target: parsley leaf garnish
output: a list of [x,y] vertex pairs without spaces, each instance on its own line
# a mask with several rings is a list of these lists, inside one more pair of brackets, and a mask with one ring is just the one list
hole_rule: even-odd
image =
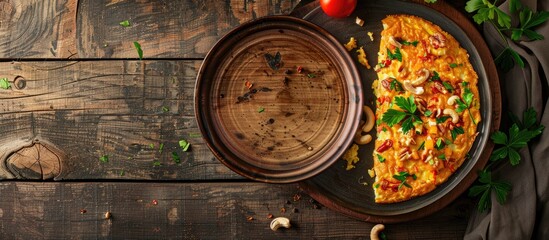
[[482,212],[491,207],[491,193],[493,190],[496,194],[497,201],[501,204],[505,203],[508,194],[512,188],[510,184],[504,181],[500,181],[492,180],[491,173],[492,172],[484,170],[479,172],[479,177],[478,182],[480,183],[473,186],[469,189],[468,195],[471,197],[476,197],[480,195],[480,198],[478,208],[479,211]]
[[390,90],[396,90],[394,91],[400,92],[404,91],[404,90],[401,83],[397,80],[393,78],[392,80],[391,78],[390,86]]
[[[495,143],[503,146],[493,151],[493,152],[490,158],[492,162],[508,157],[512,166],[514,166],[520,163],[521,158],[518,151],[527,145],[527,142],[541,134],[544,129],[544,126],[535,124],[536,116],[534,109],[529,109],[524,114],[522,123],[518,122],[523,126],[522,130],[515,122],[508,131],[508,135],[503,132],[499,131],[492,134],[491,139]],[[534,111],[534,115],[531,115],[532,111]],[[531,123],[533,118],[534,124]]]
[[[533,29],[547,21],[549,17],[549,12],[544,11],[534,12],[523,6],[519,0],[508,0],[510,12],[518,18],[520,25],[511,29],[511,16],[499,9],[497,5],[497,0],[469,0],[466,4],[465,10],[470,13],[475,13],[473,19],[477,24],[486,23],[493,25],[501,37],[505,45],[503,50],[499,53],[495,59],[496,64],[501,71],[507,72],[517,64],[524,68],[524,62],[515,50],[511,49],[508,41],[504,33],[510,32],[512,41],[519,41],[522,36],[525,36],[531,40],[540,40],[544,37]],[[516,16],[516,12],[520,13]]]
[[459,134],[463,134],[465,133],[463,128],[461,127],[455,127],[449,132],[451,132],[451,136],[453,140],[455,140]]
[[415,40],[411,42],[403,40],[399,42],[403,45],[409,45],[407,46],[412,45],[415,47],[418,45],[419,41],[417,40]]
[[376,154],[377,157],[379,162],[382,163],[385,161],[385,158],[379,154]]
[[408,98],[397,96],[394,101],[397,106],[404,110],[404,112],[394,109],[389,109],[384,113],[382,117],[382,121],[386,123],[391,127],[396,124],[401,123],[403,133],[406,134],[413,126],[415,122],[421,122],[421,118],[416,115],[417,106],[414,102],[414,98],[412,95]]
[[389,59],[392,60],[396,59],[401,62],[402,62],[402,55],[400,51],[400,48],[396,47],[394,55],[389,49],[388,47],[387,50],[387,54]]
[[99,160],[104,163],[108,162],[109,160],[109,156],[108,155],[104,155],[100,157],[99,156]]
[[11,88],[11,85],[7,78],[3,77],[5,78],[0,78],[0,88],[4,89],[8,89]]
[[458,64],[454,63],[450,63],[449,65],[451,68],[455,68],[458,67]]
[[180,140],[179,142],[179,146],[180,146],[183,152],[187,152],[191,144],[185,140]]
[[446,89],[451,92],[455,89],[453,87],[450,83],[446,82],[442,82],[442,83],[445,88]]
[[127,27],[131,25],[129,21],[127,20],[125,20],[119,23],[119,24],[124,27]]
[[133,42],[134,46],[135,47],[139,57],[139,60],[142,60],[143,56],[143,50],[142,52],[141,45],[137,42],[135,41]]
[[170,153],[172,154],[172,158],[175,163],[179,164],[181,161],[181,160],[177,152],[173,151],[175,152]]
[[405,186],[409,188],[413,188],[406,182],[407,178],[408,177],[412,177],[414,180],[418,178],[416,176],[415,174],[411,175],[407,172],[399,172],[399,174],[397,175],[393,175],[393,179],[394,178],[398,180],[402,182],[401,183],[398,188],[399,189],[403,186]]
[[462,96],[463,98],[463,102],[461,99],[457,99],[456,102],[458,106],[456,109],[456,112],[459,113],[463,112],[463,111],[467,110],[469,111],[469,115],[473,123],[476,125],[476,122],[473,117],[470,111],[470,108],[474,95],[470,90],[469,88],[464,88],[464,91]]
[[492,162],[483,170],[478,172],[479,176],[478,183],[469,189],[469,196],[474,197],[480,196],[478,210],[482,212],[491,207],[491,191],[495,192],[497,201],[501,204],[505,203],[508,194],[512,189],[510,184],[506,182],[493,180],[489,170],[492,165],[502,159],[509,158],[509,162],[514,166],[520,163],[521,158],[518,152],[521,148],[525,147],[530,140],[542,133],[544,126],[537,123],[537,112],[531,108],[523,112],[523,118],[522,122],[514,115],[510,113],[510,119],[514,122],[508,132],[508,135],[500,131],[495,132],[491,136],[492,141],[497,144],[502,146],[492,152],[491,159]]
[[262,107],[259,107],[258,109],[258,113],[261,113],[265,111],[266,110]]
[[438,118],[436,118],[436,123],[439,124],[444,123],[447,119],[451,118],[448,116],[442,116]]
[[523,35],[532,40],[540,40],[544,39],[544,36],[533,30],[533,28],[545,22],[549,17],[549,12],[542,11],[535,13],[529,9],[525,7],[525,8],[519,12],[520,28],[511,28],[512,36],[511,34],[511,39],[516,41],[520,39]]
[[440,80],[440,77],[438,72],[434,71],[433,72],[431,79],[432,80]]

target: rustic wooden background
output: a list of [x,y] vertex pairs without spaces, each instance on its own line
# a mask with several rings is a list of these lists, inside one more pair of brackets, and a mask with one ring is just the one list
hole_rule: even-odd
[[[221,36],[245,21],[268,15],[288,14],[297,6],[311,1],[287,0],[197,0],[177,1],[69,0],[0,0],[0,78],[6,77],[13,87],[0,90],[0,158],[5,163],[0,166],[0,239],[122,239],[193,239],[214,238],[255,239],[306,238],[367,239],[373,224],[354,220],[321,206],[300,190],[296,184],[276,185],[251,182],[232,172],[216,160],[202,141],[193,113],[193,92],[196,75],[205,54]],[[471,200],[463,196],[449,206],[431,216],[412,222],[388,225],[386,232],[389,239],[417,238],[461,239],[473,206]],[[269,229],[269,215],[290,217],[294,227],[275,232]],[[191,151],[182,152],[177,144],[180,139],[186,139],[192,144]],[[133,41],[140,42],[145,60],[139,61]],[[181,159],[180,163],[173,162],[171,152],[177,152]],[[450,2],[461,10],[466,0]],[[132,26],[122,27],[118,23],[128,19]],[[105,219],[105,212],[111,212],[111,218]],[[107,162],[98,159],[108,154]]]

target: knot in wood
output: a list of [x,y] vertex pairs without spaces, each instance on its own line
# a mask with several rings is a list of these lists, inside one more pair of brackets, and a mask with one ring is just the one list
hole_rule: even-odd
[[43,179],[41,180],[51,179],[58,176],[61,172],[62,168],[62,154],[59,150],[40,142],[36,141],[29,146],[25,146],[14,152],[7,158],[6,163],[8,169],[19,179]]

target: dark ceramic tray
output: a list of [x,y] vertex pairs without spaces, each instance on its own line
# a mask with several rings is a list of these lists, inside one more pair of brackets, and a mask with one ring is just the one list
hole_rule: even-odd
[[[479,87],[482,121],[478,126],[479,134],[469,153],[471,157],[444,183],[428,194],[404,202],[389,204],[375,204],[372,187],[373,179],[369,177],[367,170],[373,167],[372,154],[374,144],[361,147],[359,154],[361,160],[355,169],[349,171],[345,170],[345,162],[341,160],[322,173],[300,184],[311,196],[324,205],[353,217],[372,222],[394,222],[405,221],[421,217],[436,211],[451,202],[469,186],[476,178],[476,171],[486,164],[493,146],[488,142],[490,130],[499,128],[500,103],[499,86],[496,71],[490,53],[480,35],[467,19],[449,6],[442,3],[435,5],[442,13],[424,5],[409,2],[389,0],[377,1],[359,1],[355,11],[350,17],[341,19],[330,18],[323,13],[317,3],[308,4],[293,14],[324,28],[334,35],[342,43],[346,43],[351,36],[357,38],[360,46],[364,46],[370,63],[377,63],[377,52],[379,48],[380,33],[382,29],[381,20],[391,14],[405,14],[416,15],[437,24],[444,30],[453,35],[468,52],[470,56],[470,60],[479,77]],[[374,108],[375,97],[371,88],[371,84],[377,77],[374,71],[359,67],[364,89],[364,103]],[[355,20],[356,15],[365,21],[364,27],[356,25]],[[368,30],[373,32],[375,39],[372,43],[367,35]],[[452,19],[445,15],[449,14]]]

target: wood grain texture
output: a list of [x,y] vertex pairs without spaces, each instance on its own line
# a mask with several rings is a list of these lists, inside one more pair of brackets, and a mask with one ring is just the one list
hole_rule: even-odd
[[0,1],[0,58],[11,58],[15,59],[26,58],[66,58],[76,54],[76,16],[77,0],[18,0],[14,1]]
[[[132,42],[137,40],[141,45],[145,58],[201,58],[206,54],[219,38],[236,26],[250,20],[269,15],[288,14],[299,1],[295,0],[257,1],[244,0],[168,1],[137,1],[79,0],[77,25],[78,53],[78,58],[138,58]],[[121,27],[118,23],[128,19],[131,25],[127,27]]]
[[[0,159],[5,160],[14,152],[36,140],[49,142],[64,154],[62,172],[54,177],[58,179],[175,179],[183,180],[242,178],[217,161],[203,142],[194,117],[193,94],[196,75],[200,61],[94,61],[72,62],[26,62],[0,63],[0,70],[12,82],[13,88],[0,91],[0,130],[3,135],[0,139]],[[177,144],[182,138],[191,142],[191,151],[183,152]],[[1,178],[25,177],[20,174],[16,176],[7,172],[3,163],[0,172]],[[176,152],[182,163],[175,163],[171,152]],[[18,89],[13,79],[20,83],[24,81],[24,88]],[[108,162],[102,162],[98,158],[108,155]],[[161,166],[153,166],[155,161]],[[160,144],[164,145],[160,152]]]
[[[56,183],[50,182],[40,183],[2,182],[0,186],[0,213],[1,224],[0,233],[3,239],[166,239],[302,239],[326,238],[347,239],[368,239],[372,224],[351,219],[322,207],[316,209],[310,197],[303,193],[294,185],[274,185],[254,183],[180,183],[176,184],[140,183]],[[415,239],[419,238],[460,239],[466,226],[470,206],[463,198],[451,205],[446,211],[413,222],[387,225],[386,232],[389,239]],[[289,217],[293,226],[289,229],[281,229],[275,233],[269,229],[269,215]],[[105,212],[111,212],[111,218],[105,219]],[[299,201],[294,201],[296,193],[300,196]],[[281,214],[281,208],[285,208],[286,212]]]

